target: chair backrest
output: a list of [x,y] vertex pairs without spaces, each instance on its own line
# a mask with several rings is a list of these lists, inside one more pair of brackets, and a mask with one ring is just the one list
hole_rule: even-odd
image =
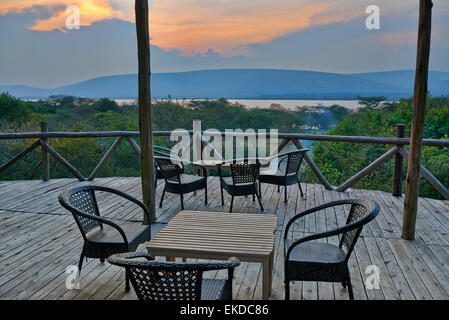
[[100,216],[94,188],[91,186],[83,186],[67,190],[60,194],[59,199],[60,204],[71,212],[84,238],[85,238],[87,233],[93,229],[102,226],[101,222],[89,218],[88,215],[93,215]]
[[154,160],[157,167],[166,181],[180,183],[180,170],[179,166],[171,161],[171,159],[167,158],[159,157],[155,157]]
[[346,260],[348,260],[350,255],[352,252],[359,236],[363,228],[363,226],[369,222],[376,217],[379,212],[379,205],[370,200],[354,199],[351,201],[351,205],[346,223],[346,225],[351,225],[354,227],[342,234],[340,242],[340,248],[344,247],[347,253]]
[[[239,263],[238,259],[232,262],[188,263],[161,262],[152,260],[140,261],[134,259],[139,257],[139,253],[133,253],[129,259],[126,254],[117,254],[109,257],[108,262],[125,268],[128,275],[139,300],[201,300],[203,272],[211,270],[218,270],[231,267],[236,267]],[[151,258],[147,255],[143,254],[141,257]]]
[[259,175],[260,163],[258,162],[243,161],[241,162],[230,163],[231,174],[233,183],[234,185],[239,184],[255,183]]
[[309,149],[301,149],[299,150],[293,151],[288,153],[287,163],[286,168],[286,175],[296,174],[298,171],[304,158],[305,154]]

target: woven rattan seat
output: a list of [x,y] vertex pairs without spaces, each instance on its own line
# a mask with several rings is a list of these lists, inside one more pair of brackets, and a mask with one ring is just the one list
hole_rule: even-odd
[[[354,299],[353,294],[348,265],[348,261],[364,225],[376,217],[379,212],[379,206],[375,203],[368,200],[354,199],[347,199],[328,203],[302,212],[290,219],[286,226],[284,236],[284,259],[285,297],[288,301],[290,297],[290,281],[310,281],[341,282],[344,286],[348,286],[350,300]],[[349,211],[346,224],[336,229],[316,234],[310,235],[300,239],[288,239],[287,236],[290,228],[295,221],[305,216],[322,210],[337,206],[349,206]],[[319,239],[323,239],[336,236],[340,236],[340,241],[338,246],[328,243],[315,241]]]
[[213,279],[203,279],[202,284],[201,296],[201,300],[224,300],[224,295],[225,293],[227,280]]
[[257,197],[261,210],[264,211],[261,199],[260,187],[258,193],[257,182],[260,170],[260,163],[257,161],[254,163],[246,159],[243,159],[230,164],[231,177],[223,177],[222,172],[222,164],[217,164],[217,168],[219,172],[220,180],[220,186],[222,205],[224,204],[223,190],[226,190],[231,196],[230,212],[232,212],[233,204],[235,196],[243,196],[252,195],[255,202],[255,195]]
[[[300,191],[302,197],[303,193],[298,174],[298,170],[299,170],[305,154],[310,149],[301,149],[279,155],[279,162],[277,170],[273,173],[269,170],[261,173],[259,177],[259,194],[261,191],[261,184],[264,183],[273,184],[278,186],[278,193],[280,190],[280,186],[284,186],[284,195],[285,193],[284,201],[287,202],[287,185],[297,184]],[[281,167],[281,164],[284,163],[284,160],[288,160],[286,162],[285,168]]]
[[[180,195],[181,203],[181,208],[184,209],[184,199],[183,195],[192,192],[203,189],[205,189],[205,204],[207,204],[207,170],[201,165],[188,162],[181,162],[179,164],[175,163],[169,158],[159,157],[155,157],[155,163],[160,173],[163,177],[165,181],[165,185],[160,202],[159,207],[162,207],[164,197],[166,192],[172,193]],[[184,172],[184,163],[187,163],[201,168],[204,173],[205,177],[186,174]]]
[[[141,223],[122,223],[118,224],[110,219],[101,216],[96,197],[96,191],[104,192],[119,196],[141,207],[147,220],[150,221],[149,211],[144,204],[129,195],[114,189],[100,186],[87,185],[66,190],[59,195],[59,201],[62,206],[71,212],[79,228],[84,240],[84,243],[78,266],[80,273],[81,271],[84,257],[89,258],[99,258],[102,262],[109,256],[116,253],[134,251],[142,243],[151,239],[151,230],[150,225],[144,225]],[[129,290],[129,281],[126,277],[126,289]]]
[[[294,247],[290,255],[290,262],[294,262],[305,263],[310,262],[327,264],[328,263],[339,263],[344,262],[346,257],[346,253],[342,249],[335,245],[326,243],[316,242],[310,242],[306,243],[302,243]],[[285,244],[289,247],[293,244],[294,240],[287,240]]]
[[[144,253],[121,253],[109,257],[108,262],[125,268],[128,275],[139,300],[232,300],[232,283],[234,268],[241,263],[235,258],[231,258],[226,262],[188,263],[164,262],[155,261],[150,255]],[[203,279],[203,272],[223,269],[228,269],[228,279]]]
[[182,174],[180,175],[181,183],[182,184],[197,183],[203,181],[204,181],[204,177],[192,175],[186,174]]
[[[92,242],[116,244],[123,245],[123,239],[120,233],[114,228],[105,225],[103,229],[99,228],[93,230],[87,235],[87,239]],[[134,223],[130,224],[118,224],[122,229],[126,235],[130,244],[136,244],[136,248],[140,242],[141,243],[148,240],[144,240],[139,242],[140,238],[147,238],[146,231],[148,230],[148,226]],[[129,249],[132,250],[132,248]]]

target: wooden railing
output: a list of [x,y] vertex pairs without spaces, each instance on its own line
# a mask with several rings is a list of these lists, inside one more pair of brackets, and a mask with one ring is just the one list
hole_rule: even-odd
[[[38,147],[42,147],[42,176],[45,181],[49,180],[49,156],[53,157],[77,178],[81,181],[91,181],[95,178],[122,141],[127,141],[136,153],[140,154],[140,147],[133,138],[139,137],[139,132],[133,131],[89,132],[47,132],[47,125],[43,123],[41,132],[21,133],[0,133],[0,140],[37,139],[32,144],[5,163],[0,165],[0,173],[8,168]],[[410,144],[410,139],[404,137],[404,125],[398,124],[396,128],[396,138],[380,137],[352,136],[322,135],[287,133],[277,133],[279,142],[276,152],[280,153],[291,141],[296,148],[300,149],[304,147],[300,140],[314,141],[337,142],[390,145],[390,149],[375,160],[339,186],[334,186],[328,181],[309,155],[305,155],[305,160],[311,170],[326,189],[342,192],[353,186],[360,180],[391,159],[394,158],[393,183],[393,195],[398,196],[402,195],[403,173],[403,160],[408,158],[408,151],[403,147]],[[75,167],[48,144],[48,138],[116,138],[90,175],[86,178]],[[421,174],[444,198],[449,200],[449,190],[428,170],[421,165]],[[211,135],[206,132],[192,130],[186,132],[194,138],[200,139],[202,147],[208,144],[212,147],[207,138]],[[423,139],[423,146],[449,147],[449,140]],[[220,132],[223,137],[230,135],[234,137],[243,136],[247,137],[258,136],[258,133]],[[170,137],[171,131],[157,131],[152,133],[156,137]],[[268,131],[265,137],[270,138]]]

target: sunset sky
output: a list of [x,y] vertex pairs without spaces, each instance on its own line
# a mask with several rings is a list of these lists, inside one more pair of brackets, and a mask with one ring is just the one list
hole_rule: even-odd
[[[152,50],[152,69],[155,73],[217,68],[270,68],[308,70],[345,73],[380,71],[402,69],[413,69],[415,63],[418,9],[418,0],[276,0],[150,0],[150,30]],[[134,0],[0,0],[0,85],[27,85],[48,88],[69,84],[98,76],[135,73],[137,68],[134,16]],[[449,71],[449,0],[434,0],[433,32],[430,64],[432,70]],[[375,4],[380,8],[380,30],[369,30],[365,28],[366,6]],[[66,30],[65,23],[68,16],[66,9],[70,5],[78,6],[80,13],[80,30]]]

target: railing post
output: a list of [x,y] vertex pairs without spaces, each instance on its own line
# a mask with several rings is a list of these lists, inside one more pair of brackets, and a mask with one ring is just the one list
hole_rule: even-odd
[[[398,152],[397,152],[394,158],[393,184],[393,188],[392,195],[397,197],[398,196],[402,196],[403,166],[403,159],[402,155]],[[405,125],[403,124],[397,124],[396,127],[396,137],[399,138],[404,138],[405,136]],[[403,147],[403,145],[397,145],[396,147],[399,152],[399,149]]]
[[[49,157],[48,153],[46,149],[42,147],[41,149],[42,155],[42,159],[41,163],[42,167],[42,177],[43,181],[49,181]],[[46,122],[41,122],[41,132],[48,132],[48,123]],[[48,138],[42,138],[42,141],[46,143],[48,142]]]
[[201,121],[199,120],[194,120],[193,123],[193,136],[192,134],[193,142],[193,162],[200,161],[202,160],[202,151],[201,126]]

